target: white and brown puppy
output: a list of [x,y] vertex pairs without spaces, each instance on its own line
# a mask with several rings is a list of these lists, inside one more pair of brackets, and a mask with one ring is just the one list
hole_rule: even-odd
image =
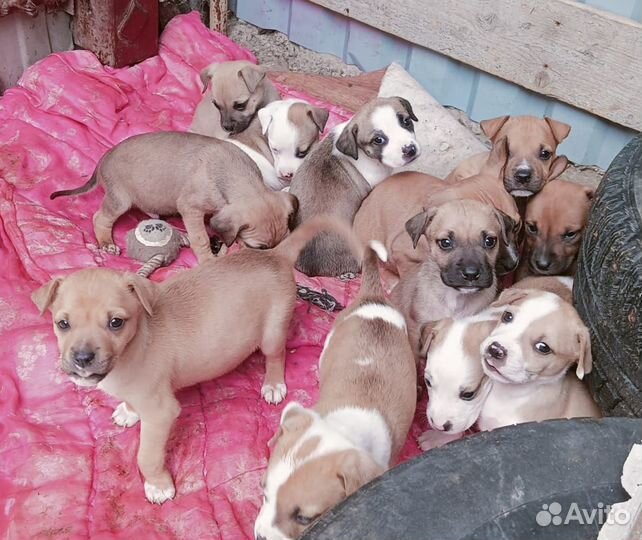
[[247,61],[230,61],[232,62],[214,63],[203,69],[200,75],[204,94],[196,109],[189,131],[198,134],[224,139],[231,134],[237,134],[246,129],[255,118],[258,110],[269,103],[280,99],[280,95],[271,82],[267,79],[265,69]]
[[[550,118],[539,118],[531,116],[504,116],[480,122],[480,127],[494,145],[506,137],[510,157],[504,171],[503,182],[506,191],[516,197],[527,197],[539,192],[546,183],[558,177],[566,169],[568,162],[566,156],[556,156],[557,147],[568,135],[571,129],[569,125]],[[456,182],[477,174],[482,168],[488,154],[484,152],[470,157],[459,165],[446,179],[450,182]]]
[[[359,256],[360,249],[349,228],[322,217],[305,224],[273,250],[241,250],[226,257],[214,259],[157,284],[133,274],[125,274],[109,269],[87,269],[49,282],[33,293],[32,298],[41,313],[50,310],[59,347],[62,368],[76,384],[86,386],[97,385],[100,389],[122,401],[112,416],[116,424],[129,427],[141,420],[138,464],[145,481],[145,495],[150,502],[161,503],[175,496],[175,486],[165,464],[165,448],[173,424],[180,412],[180,405],[174,394],[178,389],[218,377],[236,368],[253,352],[259,350],[266,356],[266,372],[261,394],[268,403],[279,403],[286,395],[284,374],[286,338],[296,299],[293,265],[304,244],[321,230],[330,230],[343,235]],[[258,296],[265,301],[256,303]]]
[[526,289],[512,288],[503,292],[494,307],[504,308],[499,323],[481,345],[483,371],[493,380],[493,386],[482,408],[478,423],[479,429],[488,430],[512,424],[558,418],[587,417],[600,417],[600,412],[581,380],[592,369],[591,344],[588,330],[573,307],[554,293]]
[[[295,175],[289,192],[298,198],[300,205],[295,224],[301,223],[315,215],[329,212],[350,225],[361,203],[371,189],[389,175],[393,169],[408,164],[420,154],[420,147],[415,138],[413,121],[417,120],[408,101],[399,97],[375,99],[360,109],[349,122],[337,126],[319,146],[313,150]],[[306,248],[297,264],[298,269],[310,276],[322,275],[335,276],[347,272],[358,272],[359,264],[339,239],[330,235],[321,235]]]
[[264,480],[264,502],[255,525],[255,538],[265,540],[297,539],[311,523],[342,500],[392,466],[406,439],[416,407],[416,373],[413,354],[408,343],[403,316],[386,301],[382,290],[373,248],[385,258],[385,250],[381,244],[376,244],[366,251],[361,291],[357,299],[337,320],[327,339],[320,360],[320,396],[313,409],[307,409],[297,403],[291,403],[284,409],[279,430],[273,440],[272,452]]
[[557,294],[563,301],[573,304],[572,293],[574,278],[566,276],[530,276],[520,280],[513,284],[511,288],[516,289],[535,289],[541,291]]
[[226,140],[242,149],[257,165],[261,171],[264,183],[273,190],[279,190],[288,186],[293,176],[307,155],[318,143],[320,134],[325,127],[329,114],[327,110],[313,106],[303,100],[277,100],[258,110],[258,117],[243,132],[231,136]]
[[191,133],[171,132],[159,132],[133,136],[115,146],[102,157],[89,181],[83,187],[52,193],[51,200],[61,196],[77,195],[91,191],[100,183],[106,191],[101,207],[94,216],[94,228],[99,247],[117,255],[120,251],[113,241],[112,230],[118,218],[134,207],[148,213],[164,215],[180,214],[184,222],[191,246],[200,262],[213,257],[204,220],[205,216],[213,215],[210,224],[229,247],[237,238],[248,246],[255,248],[272,248],[285,237],[298,206],[296,199],[288,193],[274,192],[265,186],[259,169],[246,153],[227,142]]
[[427,240],[427,249],[423,259],[404,275],[392,292],[391,299],[404,315],[408,324],[410,341],[419,357],[419,329],[426,323],[448,317],[458,318],[479,313],[495,299],[497,291],[496,264],[501,238],[507,236],[507,227],[512,226],[504,221],[505,217],[491,206],[472,200],[455,200],[429,209],[410,219],[405,225],[415,247],[423,234]]
[[594,196],[594,188],[558,179],[545,185],[542,190],[528,201],[525,218],[526,226],[526,253],[517,275],[573,275],[584,229],[587,223]]

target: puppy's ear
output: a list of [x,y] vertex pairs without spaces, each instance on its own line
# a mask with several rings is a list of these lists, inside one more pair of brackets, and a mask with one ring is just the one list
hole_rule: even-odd
[[126,274],[126,286],[130,292],[137,296],[137,297],[147,314],[151,316],[153,315],[153,308],[156,296],[156,287],[155,283],[148,279],[135,274]]
[[548,124],[550,128],[554,138],[558,145],[568,136],[571,130],[571,126],[567,124],[553,119],[545,116],[545,120]]
[[63,280],[62,278],[55,278],[34,291],[31,295],[32,300],[38,309],[41,315],[43,315],[53,302],[56,296],[59,287]]
[[247,66],[238,71],[238,76],[242,78],[250,93],[254,93],[257,88],[266,76],[266,72],[260,68],[256,66]]
[[576,335],[579,346],[579,353],[576,371],[576,375],[580,380],[583,379],[584,375],[591,372],[592,368],[592,358],[590,334],[587,328],[582,323]]
[[507,137],[503,137],[498,141],[494,142],[493,146],[483,167],[483,171],[499,178],[504,178],[504,172],[508,159],[508,148]]
[[346,496],[350,495],[372,480],[385,472],[385,469],[374,461],[367,453],[358,450],[352,449],[343,452],[341,456],[338,465],[337,475],[342,482]]
[[595,189],[590,187],[584,187],[584,191],[588,200],[592,202],[595,196]]
[[515,304],[517,302],[527,297],[529,293],[529,289],[509,288],[502,292],[498,299],[492,304],[491,303],[492,307],[498,307]]
[[425,358],[438,331],[439,321],[432,321],[422,325],[420,329],[419,349],[421,357]]
[[203,69],[200,73],[200,78],[203,86],[202,93],[205,93],[213,75],[218,68],[220,64],[214,63]]
[[405,224],[405,228],[412,240],[413,244],[413,249],[417,249],[416,248],[420,238],[425,232],[435,215],[437,210],[436,208],[430,208],[432,209],[425,210],[409,219]]
[[401,106],[405,109],[408,114],[413,121],[417,122],[418,120],[414,112],[410,102],[404,98],[400,97],[397,96],[396,98],[400,102]]
[[336,142],[336,148],[344,154],[351,157],[356,160],[358,159],[358,143],[357,139],[358,131],[358,127],[356,124],[351,127],[349,123],[344,129]]
[[297,197],[293,195],[288,192],[287,193],[283,192],[286,198],[286,203],[288,210],[288,228],[291,232],[295,228],[296,224],[298,211],[299,207],[299,202]]
[[257,114],[260,122],[263,135],[266,135],[269,127],[273,119],[273,116],[269,105],[258,110]]
[[323,108],[315,107],[310,106],[307,111],[307,114],[315,125],[320,133],[324,131],[329,115],[329,111]]
[[496,135],[504,125],[511,117],[509,115],[481,121],[480,123],[480,127],[484,134],[494,143]]
[[566,169],[568,165],[568,161],[567,156],[561,155],[556,157],[551,165],[548,176],[547,181],[553,180],[562,174]]
[[247,225],[243,223],[243,221],[237,212],[233,212],[228,205],[215,214],[213,216],[210,220],[210,227],[220,236],[227,247],[232,245],[240,233],[247,228]]
[[500,225],[501,239],[504,245],[507,246],[511,243],[514,235],[514,231],[517,230],[517,223],[512,217],[498,209],[494,209],[494,213]]

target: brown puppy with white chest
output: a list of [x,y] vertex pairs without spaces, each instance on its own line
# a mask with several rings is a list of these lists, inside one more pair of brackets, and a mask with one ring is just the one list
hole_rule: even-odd
[[500,212],[506,222],[507,235],[500,243],[500,253],[497,260],[497,274],[503,275],[516,269],[519,259],[518,233],[521,227],[519,212],[514,199],[507,193],[498,180],[501,176],[507,159],[507,149],[504,141],[494,146],[481,173],[456,184],[449,184],[433,176],[416,172],[404,172],[393,175],[374,188],[362,204],[355,217],[353,228],[358,238],[363,242],[373,239],[380,241],[392,255],[386,269],[400,277],[411,268],[425,259],[428,247],[426,238],[422,237],[416,245],[405,231],[405,222],[424,208],[434,207],[449,201],[465,199],[476,200],[492,206]]
[[265,69],[247,61],[232,61],[212,64],[202,70],[200,75],[204,94],[196,109],[189,131],[198,134],[224,139],[231,134],[237,134],[245,130],[256,117],[258,110],[268,104],[281,98],[273,84],[267,79]]
[[259,169],[247,154],[228,142],[190,133],[170,132],[159,132],[133,136],[118,144],[103,156],[90,180],[80,188],[55,192],[50,198],[81,194],[93,190],[99,183],[105,187],[105,197],[93,220],[95,233],[99,247],[117,255],[121,250],[114,244],[112,229],[118,218],[133,207],[152,214],[165,215],[180,214],[184,222],[191,246],[201,263],[212,257],[209,238],[204,221],[205,216],[213,214],[210,224],[229,247],[237,238],[252,248],[270,248],[279,243],[288,232],[290,222],[299,207],[295,198],[287,193],[274,192],[265,186]]
[[408,342],[403,316],[386,301],[380,282],[374,250],[385,260],[386,252],[381,244],[374,243],[365,253],[361,291],[351,306],[341,314],[327,338],[319,363],[320,391],[318,400],[313,409],[307,409],[297,403],[290,403],[283,411],[279,430],[272,441],[273,447],[264,481],[264,502],[255,524],[255,538],[266,540],[297,539],[311,523],[342,500],[393,466],[407,436],[416,408],[416,375],[413,354]]
[[427,240],[427,257],[404,275],[392,292],[391,299],[404,315],[408,324],[409,336],[414,351],[419,356],[419,330],[425,323],[448,317],[461,317],[476,314],[489,305],[495,298],[497,290],[497,279],[495,269],[500,239],[506,235],[505,224],[494,208],[475,200],[459,200],[445,203],[427,210],[410,219],[406,224],[406,229],[415,246],[423,234]]
[[558,179],[549,183],[536,195],[528,201],[525,214],[526,246],[525,257],[518,271],[518,276],[532,275],[574,275],[577,256],[581,242],[582,234],[587,223],[594,196],[594,189],[571,182]]
[[[507,192],[516,197],[527,197],[539,192],[546,183],[558,177],[566,169],[568,162],[566,156],[556,156],[557,147],[568,135],[571,129],[569,125],[550,118],[539,118],[531,116],[504,116],[482,121],[479,126],[493,144],[506,137],[510,156],[503,177],[503,184]],[[484,152],[470,157],[455,168],[446,179],[449,182],[457,182],[478,173],[484,164],[488,153]]]
[[[296,218],[296,225],[315,215],[331,212],[337,218],[351,225],[360,204],[373,187],[389,176],[393,168],[404,166],[414,160],[421,152],[415,137],[413,121],[417,120],[408,101],[399,97],[373,99],[360,109],[350,121],[335,127],[329,135],[308,156],[295,175],[289,192],[298,198],[300,205]],[[336,276],[346,272],[358,272],[360,263],[355,260],[350,251],[339,239],[331,235],[321,235],[304,250],[297,264],[297,269],[311,276],[321,275]]]
[[141,419],[141,428],[138,464],[145,481],[145,495],[150,502],[161,503],[175,496],[174,484],[165,464],[165,448],[174,420],[179,416],[180,406],[174,395],[175,390],[220,376],[236,368],[253,352],[259,350],[266,356],[266,373],[261,393],[267,403],[279,403],[286,395],[284,372],[286,338],[296,299],[293,265],[300,251],[308,241],[322,230],[331,230],[343,236],[359,257],[360,249],[349,228],[321,217],[307,223],[272,250],[241,250],[226,257],[213,259],[158,284],[132,274],[124,274],[108,269],[81,270],[67,277],[54,279],[33,293],[32,299],[42,313],[50,309],[60,351],[61,367],[75,383],[85,386],[93,385],[122,401],[113,416],[116,424],[129,427]]

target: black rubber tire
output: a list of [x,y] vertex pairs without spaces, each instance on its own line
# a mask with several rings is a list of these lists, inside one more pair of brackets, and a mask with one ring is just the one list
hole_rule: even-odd
[[588,379],[592,394],[606,415],[642,417],[642,135],[638,135],[616,156],[599,186],[579,254],[574,290],[574,301],[578,311],[590,330],[592,339],[593,370]]
[[623,464],[633,445],[642,438],[642,419],[606,418],[600,420],[578,419],[521,424],[475,435],[433,450],[388,472],[360,490],[322,518],[303,535],[303,540],[465,540],[513,539],[518,540],[586,540],[598,537],[599,523],[581,523],[573,519],[566,524],[542,523],[538,513],[553,502],[559,503],[563,511],[560,515],[565,519],[574,502],[581,509],[601,511],[604,506],[630,498],[619,483]]

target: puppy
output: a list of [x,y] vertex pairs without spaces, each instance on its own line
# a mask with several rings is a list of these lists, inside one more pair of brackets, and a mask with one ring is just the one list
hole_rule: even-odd
[[261,394],[268,403],[279,403],[286,395],[284,368],[286,338],[296,299],[293,265],[304,244],[321,230],[330,230],[341,235],[359,254],[359,248],[349,228],[320,217],[307,223],[272,250],[242,250],[180,273],[159,285],[133,274],[124,274],[108,269],[81,270],[65,278],[54,279],[33,293],[32,298],[41,313],[50,309],[60,351],[62,369],[76,383],[84,386],[93,385],[122,401],[112,416],[116,424],[128,427],[141,420],[141,429],[138,464],[144,478],[146,499],[159,504],[175,496],[175,487],[165,464],[165,446],[174,421],[179,416],[180,406],[174,395],[175,390],[220,376],[234,369],[257,349],[266,356],[266,372]]
[[214,214],[210,224],[229,247],[237,238],[251,248],[270,248],[279,243],[288,232],[288,225],[297,211],[297,201],[291,194],[275,193],[264,186],[259,169],[243,151],[226,142],[190,133],[160,132],[133,136],[118,144],[103,156],[90,180],[80,188],[55,192],[50,198],[81,194],[93,190],[99,183],[104,185],[106,193],[101,207],[94,216],[94,228],[99,247],[117,255],[121,250],[114,244],[112,229],[118,218],[133,207],[152,214],[165,215],[180,213],[186,228],[191,247],[201,262],[213,257],[204,221],[204,216]]
[[[359,110],[349,122],[337,126],[319,146],[313,150],[295,175],[289,192],[298,198],[300,205],[295,223],[299,224],[317,214],[331,212],[339,219],[351,224],[362,201],[374,186],[388,176],[394,167],[400,167],[413,161],[421,152],[415,137],[413,121],[417,120],[409,102],[402,98],[376,98]],[[350,252],[337,238],[330,235],[321,235],[304,250],[297,264],[299,270],[311,276],[321,275],[334,276],[359,270],[359,265]]]
[[350,307],[341,314],[327,338],[319,363],[320,392],[318,401],[313,409],[307,409],[297,403],[289,403],[283,412],[279,429],[271,443],[273,448],[264,480],[264,501],[255,525],[255,538],[265,540],[298,538],[311,523],[342,500],[381,474],[393,465],[406,439],[413,417],[416,404],[416,375],[412,352],[408,343],[403,316],[386,301],[379,279],[375,250],[385,259],[387,253],[381,244],[373,243],[372,247],[366,250],[360,294]]
[[574,275],[577,257],[581,242],[582,234],[586,225],[594,196],[595,189],[559,179],[549,183],[535,196],[529,199],[526,209],[526,252],[524,260],[518,272],[519,276],[532,275]]
[[[488,430],[512,424],[558,418],[587,417],[601,417],[600,412],[581,380],[592,368],[591,346],[589,332],[573,307],[555,294],[535,290],[509,289],[504,291],[494,306],[504,309],[497,326],[483,342],[481,346],[483,371],[493,380],[492,389],[482,408],[478,423],[479,429]],[[569,369],[575,364],[574,373]]]
[[428,391],[427,418],[431,429],[420,435],[419,442],[422,449],[427,450],[444,444],[462,437],[464,432],[473,426],[478,418],[485,400],[491,389],[491,382],[482,370],[480,349],[481,345],[496,325],[501,312],[496,309],[488,308],[478,315],[456,319],[449,318],[425,325],[422,329],[420,343],[421,357],[425,359],[424,381]]
[[[571,129],[569,125],[550,118],[541,119],[531,116],[504,116],[480,122],[481,129],[494,145],[505,137],[507,141],[510,156],[503,177],[503,184],[507,192],[516,197],[527,197],[539,192],[546,183],[558,177],[566,169],[568,162],[566,156],[556,156],[557,147],[568,135]],[[487,153],[482,153],[470,157],[456,167],[447,178],[447,182],[456,182],[478,173],[486,159]]]
[[519,261],[519,246],[518,242],[521,220],[515,200],[505,191],[499,180],[508,156],[506,144],[496,144],[480,173],[457,184],[448,184],[432,176],[416,172],[404,172],[393,175],[374,188],[362,204],[354,219],[354,231],[362,243],[372,238],[381,241],[391,254],[387,269],[393,276],[389,281],[396,281],[395,277],[401,276],[411,268],[425,259],[428,249],[427,241],[422,238],[416,246],[405,232],[405,222],[424,208],[436,206],[450,201],[464,199],[476,200],[492,206],[502,214],[506,224],[507,238],[502,238],[496,269],[498,276],[514,271]]
[[[224,139],[231,134],[237,134],[245,130],[256,117],[258,110],[268,104],[281,98],[280,94],[267,78],[263,68],[246,61],[231,61],[233,62],[214,63],[203,69],[200,75],[204,94],[196,109],[189,131],[198,134]],[[210,90],[206,92],[209,84]]]
[[485,308],[495,299],[497,284],[495,269],[501,238],[506,236],[506,224],[502,216],[491,206],[472,200],[461,200],[449,202],[427,210],[410,219],[406,224],[406,229],[415,247],[423,234],[427,240],[427,250],[425,259],[415,266],[401,278],[391,295],[392,302],[403,313],[408,325],[410,342],[419,358],[419,334],[422,324],[448,317],[458,318],[478,313]]
[[319,141],[319,136],[325,127],[329,114],[327,110],[313,106],[301,100],[284,100],[270,103],[258,111],[258,117],[243,132],[231,136],[226,140],[242,149],[257,165],[261,171],[264,183],[273,190],[280,190],[287,186],[306,156]]

